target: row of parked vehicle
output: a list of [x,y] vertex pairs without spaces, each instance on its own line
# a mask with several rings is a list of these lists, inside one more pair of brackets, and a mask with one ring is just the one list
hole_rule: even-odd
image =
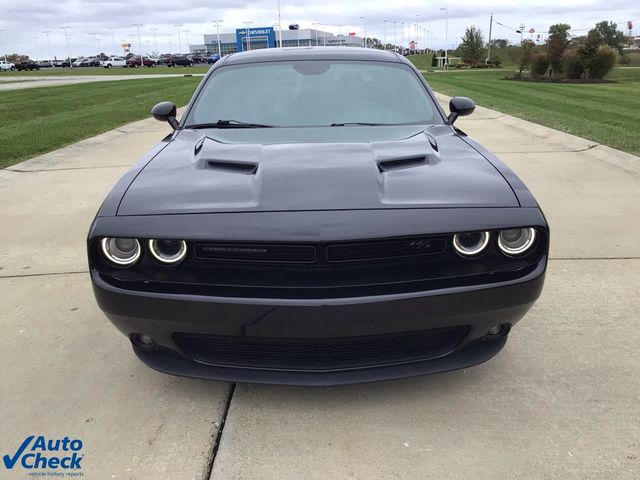
[[164,54],[157,57],[143,56],[142,58],[138,55],[132,55],[125,57],[112,56],[104,58],[96,57],[82,57],[63,60],[42,60],[37,62],[32,60],[23,61],[15,64],[0,59],[0,71],[11,70],[38,70],[42,68],[48,68],[55,67],[62,68],[69,67],[69,62],[74,68],[89,67],[100,67],[109,68],[120,67],[124,68],[153,67],[160,65],[165,65],[169,67],[175,67],[182,66],[186,67],[193,66],[197,64],[212,64],[221,58],[218,54],[214,54],[207,57],[200,55],[184,55]]

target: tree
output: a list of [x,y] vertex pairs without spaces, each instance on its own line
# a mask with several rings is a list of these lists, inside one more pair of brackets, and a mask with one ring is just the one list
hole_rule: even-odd
[[461,51],[465,59],[471,60],[473,64],[476,64],[483,60],[485,55],[484,40],[483,34],[481,30],[474,26],[466,28],[465,34],[462,38],[462,42],[460,46]]
[[492,39],[490,43],[492,49],[493,48],[499,48],[497,49],[503,48],[507,48],[508,46],[508,41],[505,39]]
[[522,43],[522,56],[520,61],[519,72],[519,76],[521,76],[523,69],[530,65],[533,52],[534,52],[535,44],[532,40],[524,40]]
[[619,54],[622,54],[626,42],[626,38],[623,32],[617,29],[616,23],[609,21],[602,21],[597,23],[594,29],[589,32],[594,31],[598,33],[603,43],[617,50]]
[[569,31],[572,27],[568,24],[560,23],[549,26],[548,35],[549,39],[553,38],[562,43],[563,49],[567,47],[569,43]]
[[593,29],[587,34],[587,36],[581,39],[577,49],[577,53],[581,60],[585,70],[588,72],[591,67],[591,63],[595,57],[599,47],[604,44],[602,38],[597,30]]

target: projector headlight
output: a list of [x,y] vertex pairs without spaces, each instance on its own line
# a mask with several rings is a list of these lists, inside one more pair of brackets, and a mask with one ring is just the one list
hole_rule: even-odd
[[536,230],[533,228],[519,228],[515,229],[502,230],[498,237],[498,245],[501,251],[506,254],[511,256],[515,256],[523,254],[529,250],[535,242],[536,236]]
[[139,241],[134,238],[122,238],[108,237],[102,239],[100,243],[103,255],[111,262],[120,266],[129,266],[134,264],[141,256],[141,247]]

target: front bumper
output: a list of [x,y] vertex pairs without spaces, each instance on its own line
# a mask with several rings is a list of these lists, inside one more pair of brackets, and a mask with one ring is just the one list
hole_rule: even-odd
[[[504,346],[509,329],[523,317],[540,294],[544,281],[546,262],[545,256],[529,274],[517,280],[489,285],[458,287],[421,292],[353,298],[323,299],[278,299],[228,298],[129,291],[114,286],[106,282],[94,268],[91,272],[95,296],[100,307],[119,330],[134,340],[137,334],[146,334],[155,340],[154,348],[150,349],[133,342],[135,352],[142,361],[154,369],[171,374],[219,380],[247,382],[307,385],[332,385],[382,380],[440,372],[468,367],[489,360]],[[298,368],[294,365],[273,366],[237,364],[193,357],[176,340],[176,334],[261,339],[276,339],[286,347],[287,340],[293,341],[318,339],[328,344],[334,339],[368,336],[382,336],[403,333],[410,337],[412,332],[420,332],[466,326],[464,336],[447,350],[420,358],[379,360],[355,365],[327,364],[312,368]],[[496,336],[487,335],[488,330],[497,325],[504,325],[503,334]]]

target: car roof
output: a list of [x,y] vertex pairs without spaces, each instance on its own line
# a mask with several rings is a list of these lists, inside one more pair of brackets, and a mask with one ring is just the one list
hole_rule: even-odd
[[401,62],[406,61],[403,57],[395,53],[387,51],[367,48],[349,47],[294,47],[288,48],[270,48],[237,53],[231,54],[226,57],[225,65],[231,65],[247,63],[254,63],[276,61],[299,60],[349,60],[372,61]]

